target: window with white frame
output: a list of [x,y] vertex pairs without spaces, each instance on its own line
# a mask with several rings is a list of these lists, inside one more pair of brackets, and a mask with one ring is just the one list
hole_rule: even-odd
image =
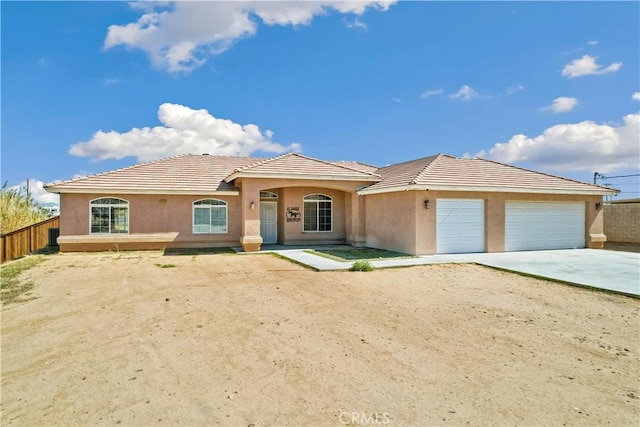
[[332,231],[332,198],[328,196],[320,194],[312,194],[304,197],[303,202],[303,230],[313,232],[328,232]]
[[204,199],[193,202],[193,234],[223,234],[227,233],[227,203],[223,201],[215,199]]
[[90,203],[90,234],[125,234],[129,232],[129,202],[125,200],[117,198],[107,198],[94,199]]

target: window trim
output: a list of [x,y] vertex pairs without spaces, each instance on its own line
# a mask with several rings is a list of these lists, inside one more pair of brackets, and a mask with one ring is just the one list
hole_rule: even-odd
[[[326,194],[318,193],[312,193],[306,195],[303,197],[302,228],[303,233],[333,233],[333,197]],[[328,202],[330,205],[330,230],[305,230],[305,203],[315,203],[316,207],[316,228],[318,228],[320,223],[319,214],[320,210],[318,204],[321,202]],[[313,196],[323,196],[328,198],[328,200],[307,200],[307,198]]]
[[[192,234],[227,234],[229,233],[228,218],[229,220],[228,211],[228,202],[220,199],[210,197],[196,200],[192,202]],[[196,207],[196,203],[200,202],[210,200],[222,203],[222,205],[209,205],[208,208],[210,212],[213,207],[219,208],[224,207],[225,215],[225,220],[224,231],[212,231],[211,216],[210,217],[209,227],[209,231],[196,231],[195,216],[196,209],[204,209],[207,207]]]
[[[117,197],[113,197],[103,196],[90,200],[89,219],[89,235],[119,235],[130,234],[130,203],[128,200]],[[127,213],[126,233],[115,233],[111,231],[111,221],[112,213],[110,208],[109,217],[109,232],[96,232],[92,231],[93,225],[93,213],[92,211],[93,207],[125,207],[126,205]],[[107,203],[95,204],[93,203],[105,199],[114,199],[119,200],[125,202],[124,204],[117,204]]]

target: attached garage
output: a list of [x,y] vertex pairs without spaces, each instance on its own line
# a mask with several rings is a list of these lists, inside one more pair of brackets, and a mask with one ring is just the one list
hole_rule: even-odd
[[585,202],[543,202],[507,201],[505,207],[505,251],[516,251],[554,249],[585,248]]
[[436,237],[437,253],[443,254],[452,253],[464,253],[485,252],[485,222],[484,199],[440,199],[436,200]]

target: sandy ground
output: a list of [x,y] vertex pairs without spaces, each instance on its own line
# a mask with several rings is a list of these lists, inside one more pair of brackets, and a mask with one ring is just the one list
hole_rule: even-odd
[[228,255],[164,256],[160,253],[125,253],[121,254],[58,254],[23,274],[36,283],[34,301],[3,306],[1,331],[2,425],[347,425],[637,425],[640,417],[640,300],[583,289],[474,266],[437,265],[375,271],[317,273],[269,255]]

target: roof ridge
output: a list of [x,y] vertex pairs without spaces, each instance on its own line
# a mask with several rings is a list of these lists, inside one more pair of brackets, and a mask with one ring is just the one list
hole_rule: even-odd
[[[433,165],[437,162],[442,158],[446,156],[447,157],[456,158],[454,157],[443,153],[439,153],[433,156],[429,156],[433,159],[410,181],[410,184],[417,184],[418,180],[429,172]],[[426,158],[422,158],[425,159],[430,158],[428,157]]]
[[259,160],[242,167],[234,169],[232,173],[235,173],[243,171],[268,163],[277,159],[282,158],[286,156],[295,153],[285,153],[278,156],[267,158],[262,158]]
[[167,157],[166,157],[132,165],[119,168],[103,172],[100,172],[84,176],[73,178],[68,180],[54,181],[43,185],[43,188],[46,188],[50,186],[57,185],[66,184],[83,180],[116,172],[119,172],[153,164],[162,162],[180,157],[195,156],[189,153],[185,153]]
[[377,177],[381,178],[379,177],[381,176],[376,173],[372,173],[364,171],[361,171],[344,165],[333,163],[333,162],[315,158],[297,153],[291,153],[293,154],[300,157],[311,160],[318,161],[318,162],[333,166],[337,166],[350,171],[355,172],[363,173]]
[[362,173],[380,178],[381,177],[377,174],[359,170],[342,165],[304,155],[297,153],[290,152],[281,155],[266,159],[262,161],[255,162],[244,167],[235,169],[232,174],[245,171],[277,160],[289,156],[294,156],[314,161],[336,167],[338,167],[354,172]]
[[[544,172],[536,171],[522,167],[514,165],[504,163],[489,159],[479,158],[481,157],[469,158],[469,160],[476,160],[488,162],[521,170],[528,172],[536,173],[554,178],[560,179],[584,185],[588,185],[593,187],[597,187],[603,189],[611,190],[612,188],[586,182],[581,181],[574,179],[556,175]],[[614,189],[613,190],[620,191],[618,189]]]

